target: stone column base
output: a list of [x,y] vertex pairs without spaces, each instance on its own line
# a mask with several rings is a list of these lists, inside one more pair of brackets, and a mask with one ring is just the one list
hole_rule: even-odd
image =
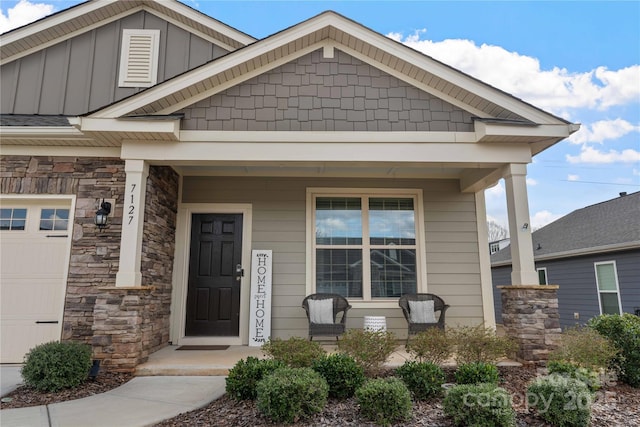
[[543,364],[548,358],[548,354],[557,346],[561,333],[559,318],[557,293],[558,285],[519,285],[517,286],[498,286],[502,295],[502,317],[506,335],[515,339],[519,346],[517,356],[520,361],[537,364]]
[[152,287],[111,287],[109,288],[101,288],[102,293],[97,296],[93,314],[94,318],[92,343],[93,349],[93,357],[102,361],[101,366],[108,370],[126,372],[133,372],[138,364],[145,362],[148,358],[150,346],[146,339],[145,329],[148,323],[148,313],[149,307],[153,302]]

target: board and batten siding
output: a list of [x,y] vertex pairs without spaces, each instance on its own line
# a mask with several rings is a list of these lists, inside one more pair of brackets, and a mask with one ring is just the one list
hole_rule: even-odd
[[[634,313],[635,308],[640,306],[640,250],[635,250],[536,262],[536,268],[546,268],[548,284],[559,285],[558,296],[560,323],[563,328],[584,324],[591,318],[600,314],[598,295],[594,264],[598,262],[604,262],[615,261],[618,278],[621,304],[623,312]],[[492,268],[492,277],[494,292],[496,323],[502,323],[500,290],[495,286],[510,284],[511,265]],[[575,320],[574,313],[578,313],[579,318]]]
[[172,24],[151,13],[140,11],[6,64],[0,68],[1,112],[7,114],[74,115],[87,113],[134,94],[145,88],[118,87],[118,73],[121,49],[122,29],[160,30],[160,39],[158,73],[158,83],[224,55],[227,51]]
[[[273,249],[273,292],[272,335],[276,337],[307,336],[308,324],[305,313],[301,306],[306,290],[306,191],[308,187],[349,188],[359,189],[378,188],[419,188],[423,190],[426,244],[428,291],[440,295],[451,307],[447,313],[447,325],[480,324],[483,318],[474,194],[460,194],[458,180],[362,179],[350,179],[215,177],[198,177],[184,176],[183,181],[182,203],[252,203],[252,249]],[[364,315],[387,316],[387,327],[400,337],[406,337],[407,325],[399,307],[380,309],[353,308],[348,312],[347,328],[362,328]]]

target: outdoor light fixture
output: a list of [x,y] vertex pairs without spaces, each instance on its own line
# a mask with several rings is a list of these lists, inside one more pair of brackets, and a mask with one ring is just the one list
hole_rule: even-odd
[[529,228],[529,224],[528,223],[524,223],[522,227],[522,230],[525,231]]
[[102,231],[103,229],[107,227],[107,222],[108,216],[111,211],[111,203],[107,202],[103,199],[99,209],[96,213],[94,221],[96,226]]

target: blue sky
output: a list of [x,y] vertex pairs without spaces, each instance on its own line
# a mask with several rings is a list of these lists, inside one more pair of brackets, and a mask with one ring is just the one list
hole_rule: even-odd
[[[580,131],[537,156],[529,167],[529,201],[533,227],[538,228],[576,209],[616,197],[619,193],[640,191],[640,2],[636,1],[472,1],[240,1],[182,0],[188,5],[256,38],[262,38],[298,23],[328,9],[334,10],[376,31],[393,38],[537,106],[583,126]],[[1,0],[0,32],[78,3],[80,1],[22,0]],[[503,182],[486,192],[488,217],[506,226],[506,206]]]

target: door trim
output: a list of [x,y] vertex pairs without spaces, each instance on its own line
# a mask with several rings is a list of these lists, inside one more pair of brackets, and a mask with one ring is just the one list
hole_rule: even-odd
[[[250,285],[250,277],[252,213],[252,204],[191,203],[184,203],[179,205],[176,229],[176,243],[174,267],[172,282],[172,311],[170,329],[170,339],[174,345],[247,345],[248,341]],[[243,214],[242,245],[242,264],[245,269],[245,275],[241,281],[239,337],[189,337],[185,336],[187,298],[192,215],[201,213],[218,214]]]

